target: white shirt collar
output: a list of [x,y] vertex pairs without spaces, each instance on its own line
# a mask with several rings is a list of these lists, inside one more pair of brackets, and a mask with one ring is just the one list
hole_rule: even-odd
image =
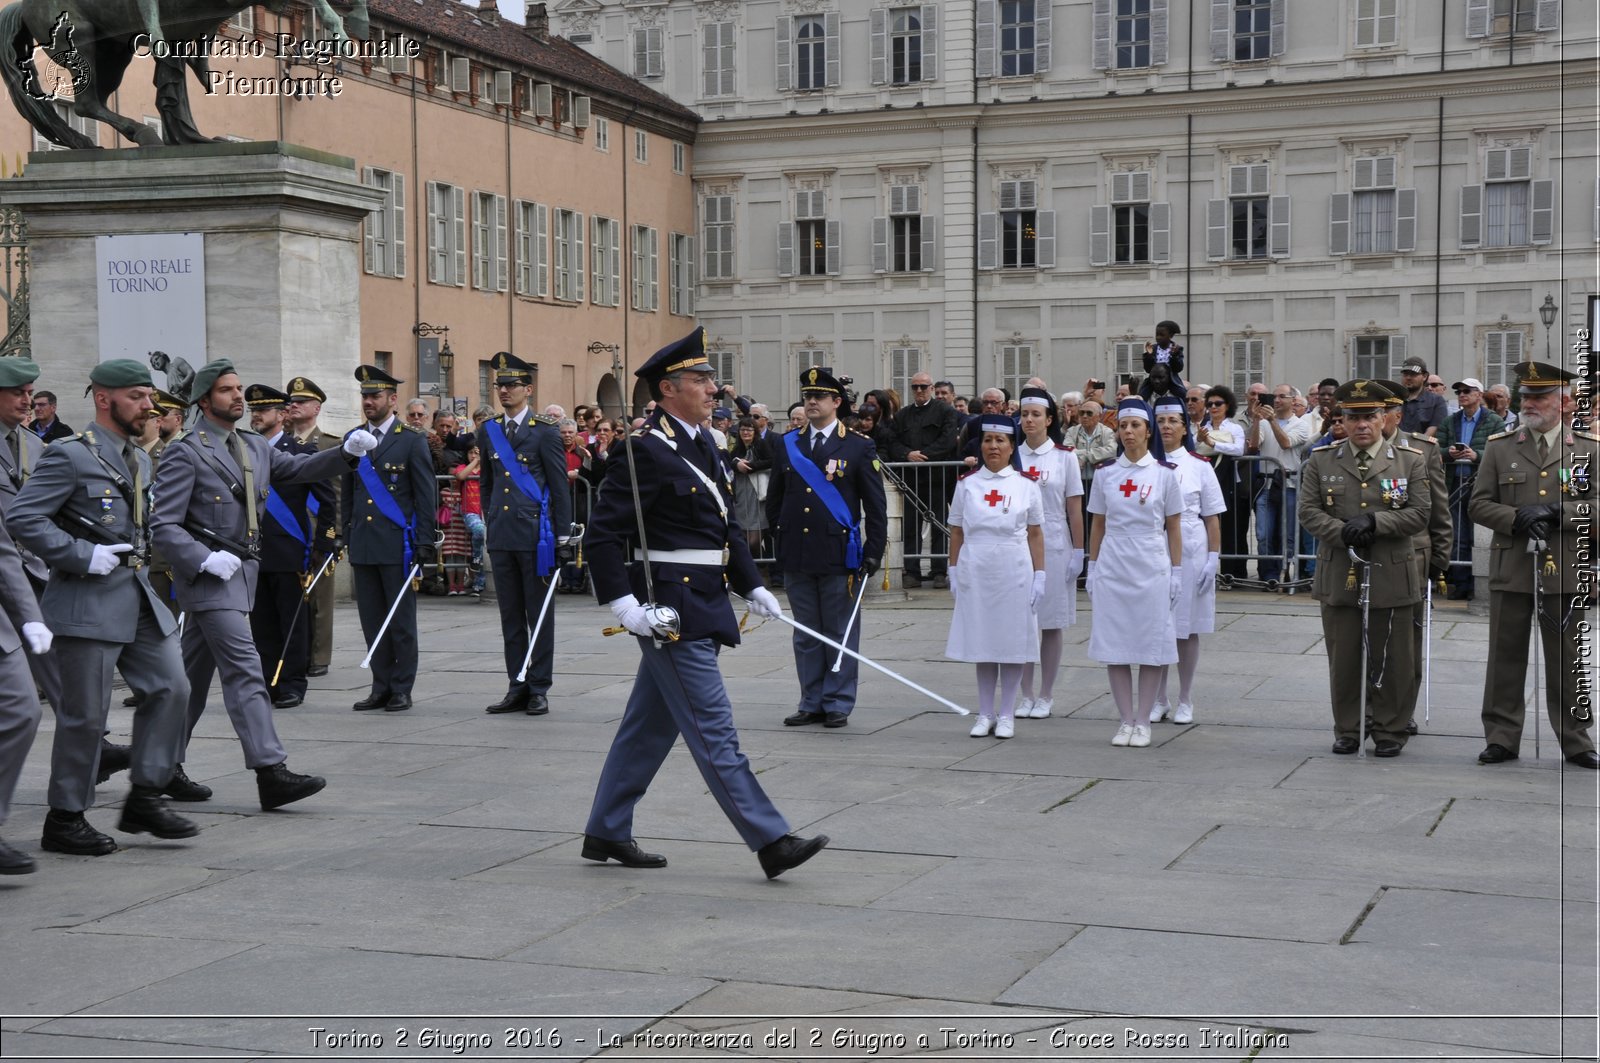
[[517,415],[507,415],[505,419],[508,423],[513,424],[520,428],[525,425],[531,413],[531,406],[525,405]]
[[1041,454],[1050,451],[1056,447],[1054,441],[1046,437],[1041,447],[1036,449],[1029,444],[1025,439],[1021,442],[1020,449],[1029,454]]
[[668,415],[681,426],[688,440],[692,442],[700,435],[700,427],[686,422],[669,412]]
[[390,432],[397,418],[396,414],[391,413],[383,422],[377,425],[368,425],[367,427],[374,432],[386,435]]
[[284,432],[281,428],[271,436],[266,438],[266,441],[269,447],[276,447],[277,443],[284,436]]
[[1119,464],[1125,467],[1131,467],[1138,466],[1143,467],[1156,463],[1152,452],[1146,450],[1146,453],[1136,462],[1129,459],[1125,452],[1117,456],[1117,460]]
[[833,433],[837,424],[837,417],[822,428],[817,428],[808,424],[808,433],[813,436],[819,434],[827,436]]

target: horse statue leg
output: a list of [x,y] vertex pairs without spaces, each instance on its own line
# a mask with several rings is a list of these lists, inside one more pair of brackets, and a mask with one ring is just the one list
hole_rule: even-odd
[[152,49],[155,49],[158,44],[165,44],[165,39],[160,20],[159,0],[136,0],[140,17]]
[[80,80],[75,84],[71,107],[77,115],[109,125],[130,141],[141,146],[158,146],[163,142],[160,133],[141,122],[112,111],[106,106],[106,99],[120,84],[121,78],[132,58],[132,41],[96,40],[92,33],[85,33],[82,40],[76,40],[69,46],[70,50],[46,49],[57,62],[72,69]]

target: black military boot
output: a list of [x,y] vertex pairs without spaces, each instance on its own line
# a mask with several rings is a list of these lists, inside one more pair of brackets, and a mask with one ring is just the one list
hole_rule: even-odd
[[327,786],[324,777],[302,775],[289,770],[284,762],[276,765],[256,769],[260,802],[262,810],[272,810],[315,794]]
[[89,825],[82,812],[62,810],[51,808],[44,822],[40,846],[47,851],[76,855],[97,856],[113,853],[118,847],[114,839]]
[[102,737],[96,781],[97,784],[104,783],[113,774],[127,769],[131,762],[131,746],[114,744]]
[[189,802],[198,802],[208,800],[213,794],[211,787],[192,781],[184,771],[183,766],[180,764],[175,766],[172,776],[167,785],[161,791],[162,795],[174,801]]
[[158,838],[177,839],[195,837],[199,832],[199,827],[194,823],[170,811],[161,797],[161,789],[134,785],[126,800],[116,829],[126,833],[149,833]]

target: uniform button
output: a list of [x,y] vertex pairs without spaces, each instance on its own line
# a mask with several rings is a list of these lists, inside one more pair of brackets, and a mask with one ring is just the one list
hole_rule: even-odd
[[1542,470],[1539,474],[1541,478],[1547,477],[1549,472]]
[[691,493],[697,493],[697,487],[691,487]]
[[804,507],[803,510],[804,513],[809,513],[810,511],[809,507]]
[[1360,508],[1368,508],[1368,503],[1364,501],[1360,503]]
[[373,518],[370,514],[366,518],[367,521],[370,522],[374,519]]
[[1538,492],[1539,496],[1545,496],[1548,492],[1544,489],[1540,489]]
[[1364,482],[1360,484],[1360,488],[1364,488],[1368,487],[1368,483]]
[[809,528],[804,528],[802,529],[803,533],[807,533],[809,532]]
[[687,583],[690,581],[690,577],[685,576],[683,577],[682,578],[682,582]]
[[807,487],[809,488],[806,488],[806,493],[809,494],[813,493],[811,488]]

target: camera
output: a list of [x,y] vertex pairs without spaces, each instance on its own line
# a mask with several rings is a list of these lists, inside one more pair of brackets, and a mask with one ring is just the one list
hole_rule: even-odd
[[1091,390],[1105,390],[1107,386],[1105,381],[1101,380],[1090,380],[1090,386]]

